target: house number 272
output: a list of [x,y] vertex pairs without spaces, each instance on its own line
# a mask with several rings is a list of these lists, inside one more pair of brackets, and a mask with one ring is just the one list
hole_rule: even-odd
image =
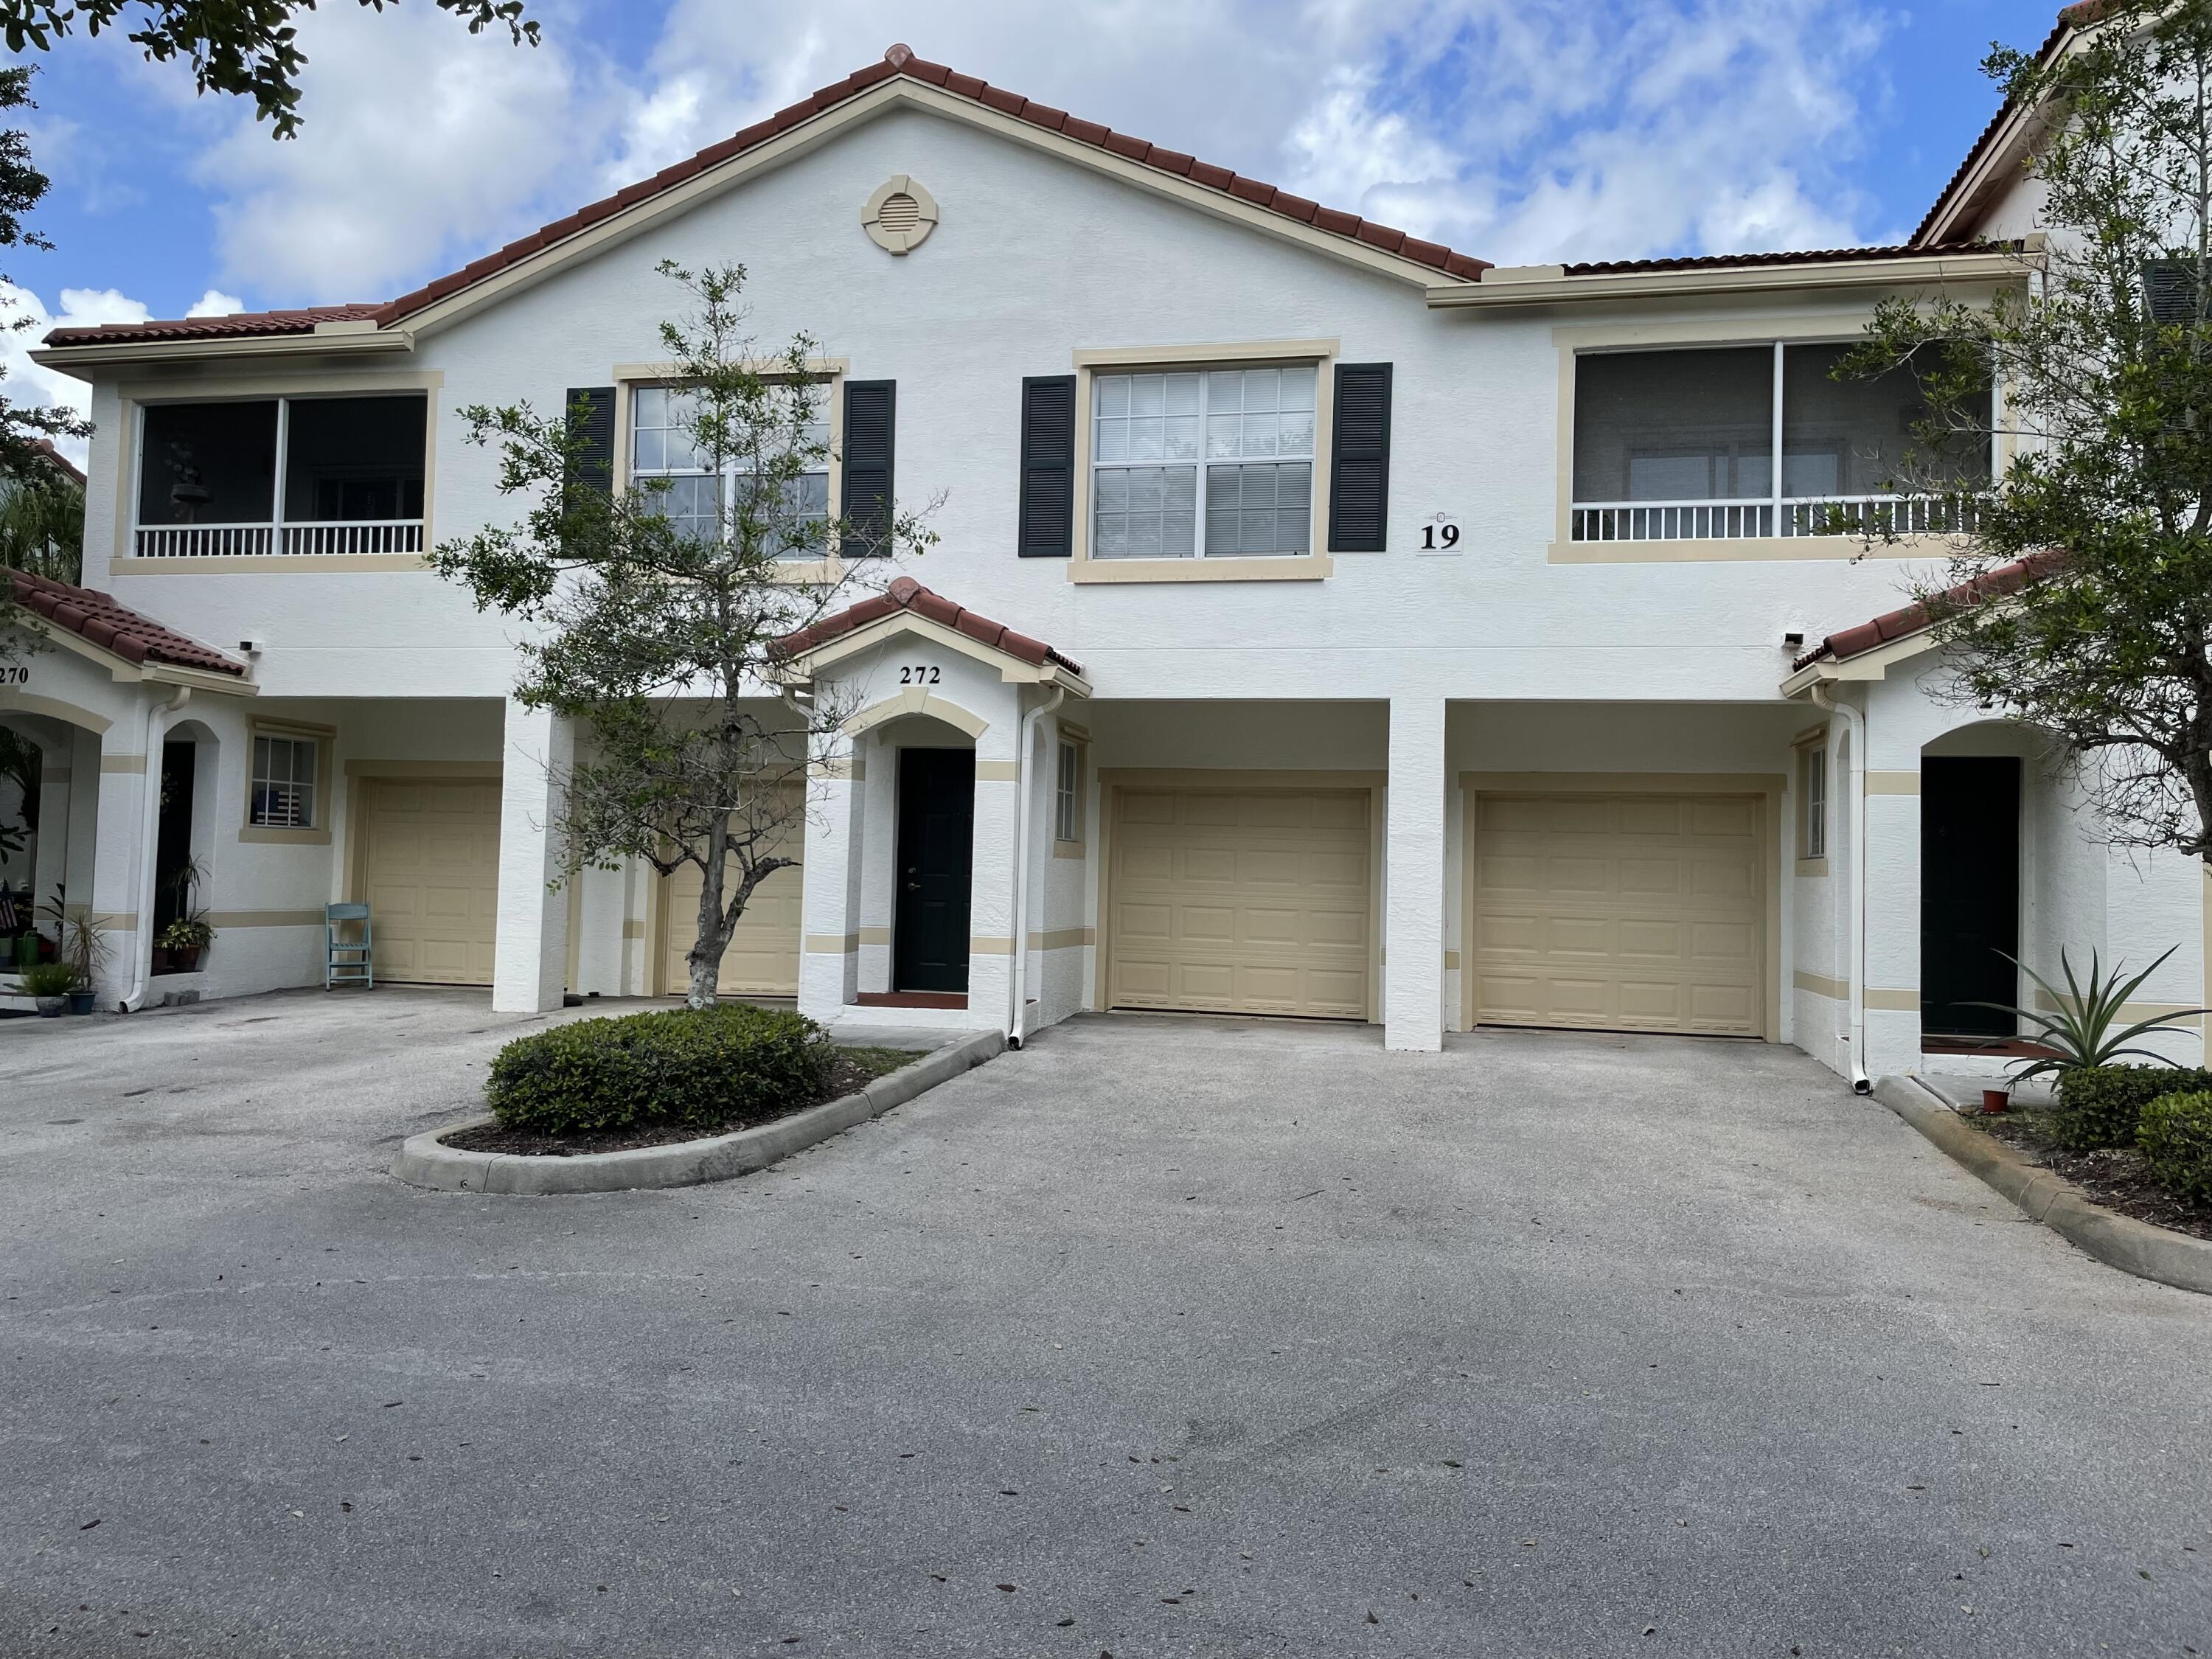
[[902,684],[933,684],[941,683],[941,668],[934,665],[911,665],[901,666],[899,682]]

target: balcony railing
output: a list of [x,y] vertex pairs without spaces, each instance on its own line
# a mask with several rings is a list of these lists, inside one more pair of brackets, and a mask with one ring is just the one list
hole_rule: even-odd
[[143,526],[135,531],[136,556],[146,559],[188,558],[274,555],[309,558],[359,555],[420,555],[423,550],[423,525],[420,520],[290,523]]
[[1749,500],[1577,503],[1571,509],[1571,538],[1577,542],[1900,535],[1969,533],[1978,526],[1973,503],[1948,498],[1863,495]]

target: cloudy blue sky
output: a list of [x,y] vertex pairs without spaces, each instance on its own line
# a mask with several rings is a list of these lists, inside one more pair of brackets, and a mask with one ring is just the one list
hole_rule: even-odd
[[[277,143],[240,103],[194,98],[185,70],[145,64],[120,40],[71,40],[40,61],[33,145],[55,189],[35,222],[58,246],[13,254],[9,298],[42,320],[95,321],[390,296],[695,149],[877,57],[890,41],[1075,112],[1504,263],[1879,243],[1908,234],[1995,106],[1978,65],[1991,39],[2033,46],[2048,32],[2057,0],[1088,0],[1074,7],[1018,0],[531,0],[545,40],[535,51],[466,33],[423,0],[404,0],[379,15],[327,0],[301,28],[308,57],[302,137]],[[67,397],[71,387],[24,361],[20,335],[0,349],[17,395]]]

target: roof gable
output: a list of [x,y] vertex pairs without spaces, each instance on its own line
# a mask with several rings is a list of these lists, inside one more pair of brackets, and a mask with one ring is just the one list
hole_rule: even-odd
[[256,335],[313,334],[319,323],[369,321],[379,330],[432,326],[448,320],[477,296],[489,297],[641,228],[667,212],[687,210],[704,198],[811,148],[848,124],[907,101],[1028,142],[1206,209],[1425,285],[1442,278],[1477,281],[1489,263],[1360,216],[1326,208],[1269,184],[1091,122],[921,58],[902,44],[891,46],[881,60],[655,173],[386,303],[55,330],[44,341],[48,348]]
[[896,633],[920,632],[998,669],[1007,680],[1055,682],[1087,695],[1081,664],[1048,645],[944,598],[908,576],[899,576],[886,589],[774,641],[776,657],[789,671],[799,674],[839,661]]

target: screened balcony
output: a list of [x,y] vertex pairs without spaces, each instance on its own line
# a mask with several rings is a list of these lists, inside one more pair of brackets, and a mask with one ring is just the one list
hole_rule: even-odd
[[351,398],[298,398],[145,405],[142,412],[133,544],[137,556],[148,559],[272,556],[418,555],[423,551],[428,398],[411,393]]
[[[1909,372],[1838,381],[1832,374],[1845,344],[1771,344],[1744,347],[1588,353],[1577,360],[1571,539],[1579,542],[1959,533],[1974,529],[1971,506],[1944,496],[1897,493],[1909,450],[1916,474],[1930,469],[1912,428],[1928,417],[1927,404]],[[1985,437],[1942,457],[1943,475],[1961,482],[1990,478],[1992,456]]]

